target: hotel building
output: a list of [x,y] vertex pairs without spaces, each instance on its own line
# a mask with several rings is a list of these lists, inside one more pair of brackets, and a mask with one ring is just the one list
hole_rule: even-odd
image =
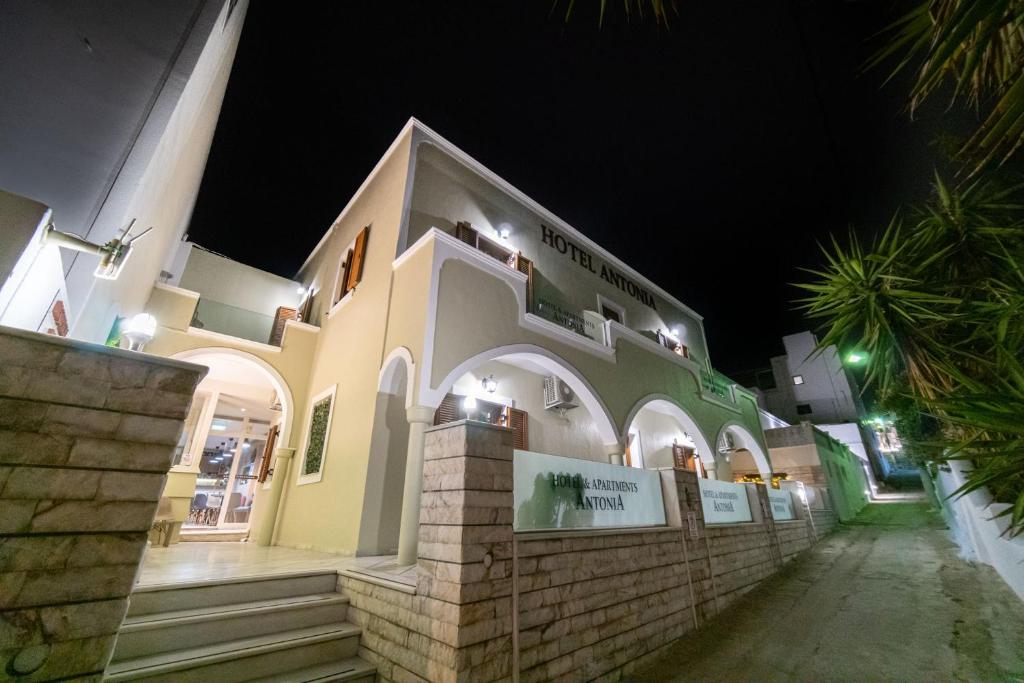
[[403,561],[414,561],[425,428],[468,417],[512,428],[517,449],[638,468],[688,467],[707,477],[732,481],[732,464],[770,473],[755,397],[713,369],[700,315],[417,121],[411,119],[304,263],[294,282],[263,273],[185,243],[175,260],[173,280],[155,285],[145,308],[160,324],[146,351],[204,364],[212,368],[194,403],[167,490],[187,535],[209,526],[227,532],[252,524],[259,542],[357,555],[400,554]]

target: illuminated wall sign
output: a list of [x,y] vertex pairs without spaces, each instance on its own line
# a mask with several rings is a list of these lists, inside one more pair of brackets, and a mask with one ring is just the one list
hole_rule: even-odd
[[770,487],[767,491],[769,500],[771,504],[773,519],[781,521],[795,519],[795,513],[791,494],[789,491],[772,489]]
[[559,234],[547,226],[541,225],[543,243],[562,254],[567,256],[581,267],[600,277],[624,292],[653,309],[657,311],[655,300],[652,294],[643,287],[605,263],[601,264],[599,272],[595,266],[593,255],[570,240]]
[[747,496],[747,485],[708,479],[699,479],[698,483],[700,488],[702,507],[706,524],[722,524],[752,522],[752,517]]
[[516,450],[514,454],[514,530],[519,531],[557,529],[654,526],[666,524],[660,479],[658,472],[526,451]]

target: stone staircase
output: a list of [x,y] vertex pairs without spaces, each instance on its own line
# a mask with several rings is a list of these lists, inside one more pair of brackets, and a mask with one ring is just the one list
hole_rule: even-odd
[[343,681],[374,682],[375,668],[357,657],[360,629],[346,621],[348,600],[337,591],[337,572],[329,571],[139,587],[132,593],[127,617],[121,628],[105,681],[195,681],[223,683],[238,681]]

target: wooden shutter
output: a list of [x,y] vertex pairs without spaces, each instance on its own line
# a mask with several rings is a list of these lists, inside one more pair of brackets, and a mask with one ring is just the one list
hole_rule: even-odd
[[533,304],[533,264],[531,260],[522,256],[522,254],[517,252],[516,254],[514,268],[527,276],[527,312],[532,312]]
[[694,458],[695,449],[685,446],[677,444],[672,444],[673,465],[677,468],[695,471],[696,469]]
[[456,238],[476,248],[478,245],[478,231],[471,227],[470,223],[463,221],[461,221],[456,224],[455,234]]
[[507,418],[506,425],[512,429],[513,433],[513,440],[514,448],[522,450],[529,450],[528,433],[528,413],[523,410],[507,407]]
[[345,259],[341,262],[339,279],[337,285],[333,303],[337,303],[347,293],[346,286],[349,276],[350,267],[352,263],[353,250],[349,249],[346,253]]
[[276,424],[270,431],[266,443],[257,478],[258,483],[264,483],[267,479],[269,474],[271,462],[276,443],[280,429]]
[[434,424],[437,425],[453,422],[461,419],[460,412],[460,398],[452,393],[447,393],[435,413]]
[[282,340],[285,327],[285,323],[289,320],[295,320],[297,316],[297,309],[280,306],[277,310],[275,316],[268,343],[274,346],[280,346]]
[[346,270],[345,283],[342,294],[343,295],[352,289],[360,282],[364,264],[368,238],[369,226],[365,226],[357,236],[355,242],[352,255],[350,259]]

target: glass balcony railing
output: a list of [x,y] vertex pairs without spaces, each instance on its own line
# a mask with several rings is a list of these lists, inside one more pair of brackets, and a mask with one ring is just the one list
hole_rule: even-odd
[[199,328],[265,344],[269,343],[274,317],[205,298],[199,298],[192,323],[193,327]]

